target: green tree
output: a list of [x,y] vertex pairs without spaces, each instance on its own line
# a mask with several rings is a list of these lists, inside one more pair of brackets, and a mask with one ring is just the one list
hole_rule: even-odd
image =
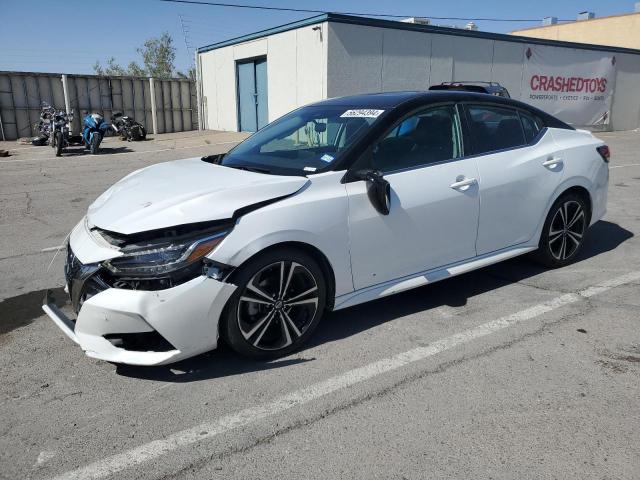
[[[174,73],[174,64],[176,53],[176,49],[173,45],[173,40],[168,32],[164,32],[159,38],[151,38],[145,41],[144,45],[136,50],[141,56],[144,67],[134,61],[130,62],[126,68],[116,63],[115,58],[111,57],[107,60],[107,64],[103,67],[99,60],[93,66],[94,74],[106,76],[122,76],[126,75],[135,76],[151,76],[157,78],[171,78]],[[186,75],[181,72],[177,72],[177,75],[187,78],[195,79],[195,69],[190,69]]]
[[107,64],[104,68],[99,61],[96,61],[93,67],[95,74],[99,75],[108,76],[123,76],[128,74],[126,69],[117,64],[114,57],[110,57],[107,61]]
[[183,78],[187,78],[193,81],[197,80],[196,79],[196,72],[195,67],[191,67],[187,72],[188,73],[185,73],[181,71],[176,71],[176,75],[179,77]]
[[128,75],[141,77],[142,76],[147,76],[147,73],[144,68],[140,66],[137,62],[133,61],[128,64],[127,71]]
[[138,53],[142,56],[143,62],[148,75],[157,78],[170,78],[173,74],[176,48],[173,45],[173,40],[168,32],[164,32],[159,38],[152,38],[147,40],[142,47],[137,49]]

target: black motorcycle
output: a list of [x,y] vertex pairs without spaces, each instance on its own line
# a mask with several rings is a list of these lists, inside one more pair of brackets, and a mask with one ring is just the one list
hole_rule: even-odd
[[111,120],[114,131],[120,136],[123,141],[141,141],[146,139],[146,130],[144,126],[131,117],[126,116],[119,112],[113,115]]
[[53,113],[50,131],[49,144],[54,148],[56,156],[61,156],[63,149],[69,146],[70,140],[71,123],[73,119],[73,112],[68,113],[63,110],[57,110]]
[[43,146],[48,144],[51,133],[51,127],[54,115],[56,111],[54,107],[45,102],[42,101],[39,121],[34,126],[37,136],[32,139],[32,144],[35,146]]

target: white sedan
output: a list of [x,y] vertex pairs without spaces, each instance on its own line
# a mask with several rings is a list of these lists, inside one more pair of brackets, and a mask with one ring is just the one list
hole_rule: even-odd
[[550,268],[566,265],[578,256],[588,227],[603,217],[606,208],[609,148],[587,131],[578,130],[541,111],[515,100],[464,92],[402,92],[336,98],[300,108],[270,124],[225,154],[158,164],[129,174],[99,197],[70,234],[65,271],[68,293],[78,318],[70,319],[47,297],[42,308],[89,356],[107,361],[139,365],[166,364],[216,348],[220,338],[242,355],[261,358],[285,355],[303,346],[327,310],[337,310],[431,283],[530,252]]

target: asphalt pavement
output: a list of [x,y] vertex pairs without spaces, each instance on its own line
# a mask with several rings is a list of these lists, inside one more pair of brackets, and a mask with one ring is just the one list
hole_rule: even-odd
[[269,363],[242,359],[224,348],[167,367],[143,368],[119,366],[87,358],[39,309],[44,288],[55,288],[61,302],[62,260],[55,251],[95,197],[128,172],[156,162],[226,151],[243,136],[233,133],[193,132],[160,136],[137,145],[107,138],[104,155],[92,156],[78,152],[56,159],[48,148],[0,144],[13,155],[0,160],[0,417],[0,478],[236,479],[299,478],[417,479],[430,478],[533,478],[632,479],[640,477],[640,170],[639,132],[599,133],[612,149],[608,214],[591,228],[578,261],[562,269],[546,270],[522,257],[436,284],[330,314],[318,328],[310,344],[303,351]]

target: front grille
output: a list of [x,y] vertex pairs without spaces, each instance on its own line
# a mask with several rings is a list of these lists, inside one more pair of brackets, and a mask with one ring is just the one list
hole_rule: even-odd
[[67,255],[64,272],[71,302],[76,313],[78,313],[84,301],[97,293],[98,293],[110,287],[100,281],[95,274],[100,270],[99,264],[83,264],[75,255],[69,245],[67,245]]

